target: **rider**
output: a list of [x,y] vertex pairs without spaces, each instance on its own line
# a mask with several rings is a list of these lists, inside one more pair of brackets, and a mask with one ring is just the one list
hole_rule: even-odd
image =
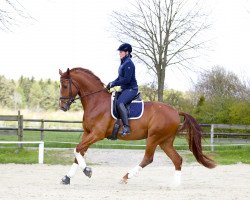
[[138,87],[135,75],[135,66],[131,59],[132,46],[131,45],[127,43],[122,43],[124,44],[120,45],[118,49],[121,61],[118,72],[118,78],[108,84],[106,87],[108,90],[112,87],[117,86],[121,86],[122,91],[121,91],[119,96],[117,100],[117,109],[121,119],[123,123],[123,129],[121,133],[122,137],[130,133],[130,127],[128,121],[128,112],[125,106],[127,104],[131,102],[133,98],[137,95],[138,91]]

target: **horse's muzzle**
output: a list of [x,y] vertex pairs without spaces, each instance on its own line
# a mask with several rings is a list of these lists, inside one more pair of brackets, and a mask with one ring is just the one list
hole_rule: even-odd
[[61,101],[59,107],[61,108],[59,109],[65,112],[69,110],[70,106],[69,103],[66,103],[62,104]]
[[61,110],[65,111],[65,112],[69,110],[72,103],[75,102],[75,98],[73,97],[67,98],[69,97],[60,97],[59,106]]
[[69,110],[68,109],[64,107],[60,107],[60,111],[61,110],[65,112]]

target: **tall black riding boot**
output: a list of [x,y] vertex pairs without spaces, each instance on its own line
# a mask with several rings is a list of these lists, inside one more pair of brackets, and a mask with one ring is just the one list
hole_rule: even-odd
[[121,102],[118,106],[118,111],[121,119],[123,123],[123,129],[121,133],[122,136],[124,136],[130,133],[130,128],[128,122],[128,113],[126,108],[124,104],[122,103]]

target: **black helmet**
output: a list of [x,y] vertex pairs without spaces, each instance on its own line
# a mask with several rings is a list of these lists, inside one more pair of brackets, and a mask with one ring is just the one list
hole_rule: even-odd
[[127,43],[122,43],[124,44],[120,45],[118,49],[116,50],[123,51],[127,52],[127,50],[130,54],[132,51],[132,46],[131,45]]

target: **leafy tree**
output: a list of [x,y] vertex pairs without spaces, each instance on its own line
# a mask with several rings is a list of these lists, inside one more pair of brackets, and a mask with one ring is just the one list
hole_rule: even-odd
[[235,74],[231,72],[227,72],[224,68],[218,66],[216,67],[215,67],[210,71],[204,73],[200,76],[198,81],[195,87],[196,92],[202,96],[204,96],[206,100],[212,100],[217,97],[226,98],[245,99],[247,95],[247,89],[246,87]]
[[172,89],[170,90],[164,90],[164,102],[174,107],[178,110],[180,111],[181,110],[186,112],[190,112],[193,108],[194,106],[192,104],[191,94],[190,93],[178,91]]
[[30,92],[32,85],[34,81],[34,79],[31,79],[21,76],[18,81],[18,85],[23,91],[24,97],[26,102],[29,102],[30,101],[29,96],[30,98]]
[[75,103],[71,104],[71,110],[74,111],[78,111],[82,110],[82,105],[80,100],[76,100]]
[[229,115],[230,123],[233,124],[244,124],[249,125],[250,123],[250,102],[238,101],[235,102],[230,106],[229,111]]
[[23,108],[25,108],[27,104],[25,96],[23,90],[19,85],[17,88],[16,86],[16,91],[15,91],[19,97],[20,98],[20,102],[17,102],[19,103],[15,106],[20,109]]
[[156,101],[157,99],[157,87],[154,82],[152,83],[146,84],[139,86],[139,88],[142,98],[146,101]]
[[13,96],[15,89],[15,83],[13,81],[7,80],[4,76],[0,76],[0,105],[4,107],[8,107],[12,108],[14,105],[13,100]]
[[[45,87],[44,87],[42,95],[42,101],[40,103],[41,108],[45,110],[54,110],[58,109],[58,100],[59,98],[57,94],[53,85],[51,84],[50,84]],[[49,83],[48,81],[47,83]]]
[[40,107],[41,101],[42,103],[42,98],[43,94],[40,86],[38,83],[39,82],[34,82],[31,87],[29,97],[29,102],[28,100],[29,106],[30,108],[35,109],[39,109]]

